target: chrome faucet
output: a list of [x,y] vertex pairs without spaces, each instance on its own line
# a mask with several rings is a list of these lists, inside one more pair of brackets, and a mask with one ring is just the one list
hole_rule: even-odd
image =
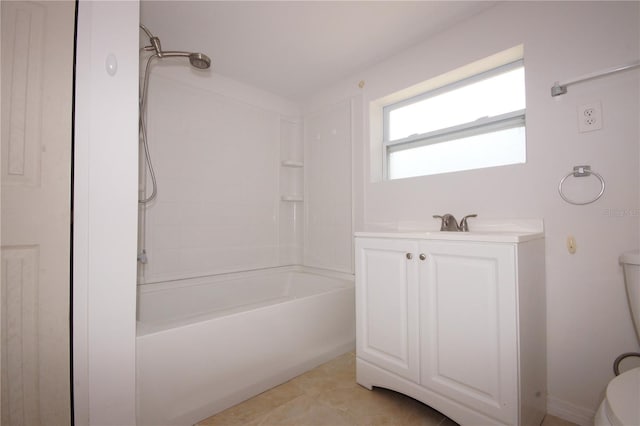
[[440,231],[455,232],[469,232],[468,223],[468,218],[477,217],[477,214],[473,214],[463,217],[459,225],[454,216],[448,213],[442,216],[438,215],[434,215],[432,218],[441,219],[441,226]]

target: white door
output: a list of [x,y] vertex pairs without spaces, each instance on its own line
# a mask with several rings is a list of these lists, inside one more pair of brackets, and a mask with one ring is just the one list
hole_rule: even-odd
[[57,2],[3,2],[1,6],[2,22],[2,113],[1,214],[2,270],[2,351],[2,425],[70,425],[70,306],[70,192],[72,84],[75,3],[71,1]]
[[364,238],[356,238],[356,319],[357,353],[358,357],[415,382],[419,382],[418,303],[418,245],[417,241]]
[[517,423],[518,392],[517,381],[517,328],[515,262],[515,251],[513,245],[459,242],[430,241],[421,243],[421,250],[427,254],[426,262],[421,262],[420,312],[421,354],[421,381],[424,386],[463,404],[509,424]]

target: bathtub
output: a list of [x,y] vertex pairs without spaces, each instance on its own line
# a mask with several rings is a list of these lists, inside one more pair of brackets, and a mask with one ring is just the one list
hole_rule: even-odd
[[286,381],[355,347],[355,301],[353,276],[303,267],[287,267],[138,286],[137,350],[137,409],[138,425],[190,425]]

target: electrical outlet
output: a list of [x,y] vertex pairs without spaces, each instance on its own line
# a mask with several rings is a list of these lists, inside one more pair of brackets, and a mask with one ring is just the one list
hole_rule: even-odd
[[580,105],[578,108],[578,128],[580,132],[587,132],[602,129],[602,109],[600,101],[596,101],[588,104]]

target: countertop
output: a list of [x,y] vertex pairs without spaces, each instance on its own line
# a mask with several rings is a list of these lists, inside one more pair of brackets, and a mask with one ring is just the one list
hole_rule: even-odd
[[409,230],[407,226],[372,226],[362,231],[355,232],[355,237],[376,238],[388,238],[438,240],[459,241],[488,242],[517,243],[544,238],[543,220],[534,219],[520,219],[486,220],[480,220],[471,223],[472,230],[468,232],[454,232],[440,231],[436,229],[416,229],[415,224]]

